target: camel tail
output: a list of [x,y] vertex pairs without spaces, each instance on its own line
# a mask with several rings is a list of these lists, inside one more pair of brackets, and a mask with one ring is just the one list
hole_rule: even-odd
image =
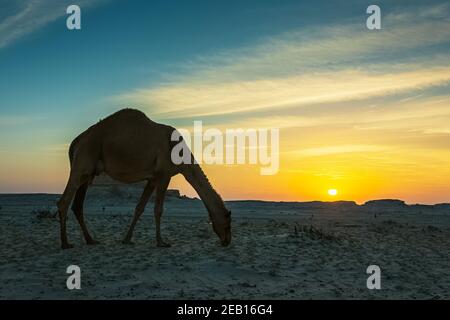
[[70,166],[72,167],[73,162],[74,158],[76,143],[77,145],[78,138],[75,138],[70,145],[68,154],[69,156]]

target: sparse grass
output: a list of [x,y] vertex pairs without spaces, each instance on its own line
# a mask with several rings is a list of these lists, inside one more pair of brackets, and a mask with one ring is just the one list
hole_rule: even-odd
[[332,233],[324,230],[324,229],[311,225],[301,225],[297,224],[294,228],[294,237],[305,236],[310,239],[313,240],[338,240],[337,236],[336,236]]

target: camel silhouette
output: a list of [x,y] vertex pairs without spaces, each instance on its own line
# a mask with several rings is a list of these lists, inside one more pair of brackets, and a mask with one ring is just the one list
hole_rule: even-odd
[[64,191],[57,203],[60,225],[61,247],[65,249],[74,247],[68,241],[66,231],[67,211],[73,199],[72,209],[82,230],[85,239],[88,245],[93,245],[99,243],[91,237],[84,220],[83,205],[88,188],[95,176],[104,173],[116,180],[123,183],[132,183],[140,181],[148,181],[135,210],[134,216],[123,243],[130,244],[134,228],[154,190],[156,189],[154,210],[157,246],[162,247],[171,246],[162,240],[160,226],[165,194],[172,176],[180,173],[193,186],[203,202],[209,214],[213,229],[218,236],[223,246],[229,245],[231,238],[231,212],[227,210],[223,201],[220,196],[213,188],[199,165],[194,161],[194,157],[190,151],[191,162],[175,165],[171,159],[171,150],[175,143],[170,139],[175,129],[169,126],[157,123],[151,120],[141,111],[133,109],[123,109],[102,120],[89,128],[74,139],[69,148],[70,170],[70,175]]

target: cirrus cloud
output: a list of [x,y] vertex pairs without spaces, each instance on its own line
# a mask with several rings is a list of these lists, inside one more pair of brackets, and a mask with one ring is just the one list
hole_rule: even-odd
[[[277,110],[284,108],[378,98],[394,94],[413,92],[436,86],[447,85],[450,79],[449,55],[445,52],[428,49],[434,46],[450,45],[450,26],[448,4],[388,15],[383,20],[383,30],[375,32],[367,30],[364,25],[351,23],[338,26],[326,26],[300,31],[293,31],[274,37],[268,38],[248,47],[220,52],[212,56],[202,57],[179,66],[180,74],[167,76],[165,83],[147,88],[139,88],[113,97],[118,102],[144,107],[159,118],[179,118],[224,115],[248,111]],[[416,16],[412,24],[410,16]]]

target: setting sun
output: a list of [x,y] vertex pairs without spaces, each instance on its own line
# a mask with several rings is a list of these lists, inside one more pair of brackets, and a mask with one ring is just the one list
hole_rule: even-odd
[[332,196],[336,196],[338,193],[339,192],[335,189],[329,189],[328,192],[329,195]]

